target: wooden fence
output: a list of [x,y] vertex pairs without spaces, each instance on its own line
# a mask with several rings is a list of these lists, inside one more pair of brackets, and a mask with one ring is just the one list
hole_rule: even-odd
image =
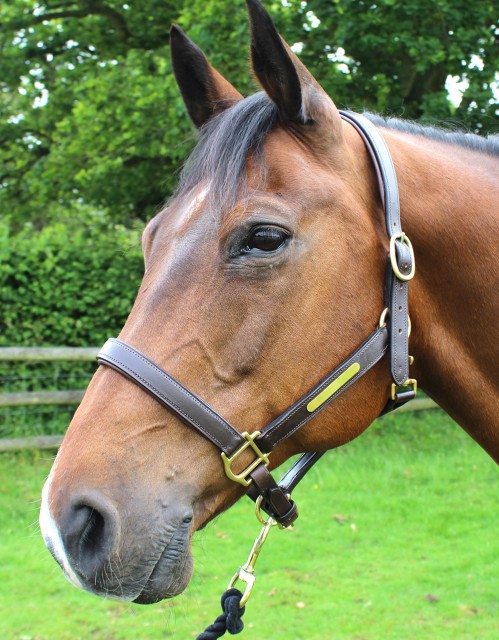
[[[23,362],[53,362],[57,361],[74,362],[94,362],[99,349],[95,347],[83,348],[61,347],[0,347],[0,362],[18,363]],[[84,394],[83,388],[78,390],[52,391],[0,392],[0,411],[11,407],[30,406],[78,406]],[[9,450],[30,449],[39,449],[58,448],[64,435],[45,435],[21,438],[6,438],[0,439],[0,452]]]
[[[97,347],[80,348],[62,347],[0,347],[0,362],[36,362],[69,361],[87,362],[94,361],[99,350]],[[23,406],[58,405],[79,405],[85,390],[78,390],[56,391],[38,391],[6,393],[0,393],[0,411],[5,408]],[[36,436],[24,438],[8,438],[0,439],[0,452],[9,450],[57,448],[60,444],[64,435],[56,435],[52,436]],[[437,406],[430,398],[418,398],[399,408],[396,412],[406,412],[433,409]]]

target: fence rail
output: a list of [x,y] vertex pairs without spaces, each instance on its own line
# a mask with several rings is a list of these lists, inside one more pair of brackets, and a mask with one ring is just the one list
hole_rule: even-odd
[[84,390],[68,390],[66,391],[42,391],[24,392],[4,393],[0,394],[0,408],[7,407],[29,406],[40,405],[76,405],[80,403],[84,394]]
[[0,347],[0,361],[18,361],[45,362],[54,361],[94,361],[99,351],[99,347]]
[[[34,362],[75,361],[79,362],[94,361],[99,350],[97,347],[85,347],[81,348],[65,347],[0,347],[0,362]],[[85,390],[54,391],[37,391],[6,393],[0,393],[0,409],[9,407],[62,405],[76,406],[80,403]],[[0,452],[25,449],[48,449],[57,448],[62,441],[64,435],[46,435],[20,438],[8,438],[0,439]],[[433,409],[438,406],[429,398],[421,398],[412,401],[398,409],[398,413]]]
[[21,438],[10,438],[0,439],[0,453],[10,451],[17,451],[27,449],[34,449],[39,450],[50,449],[54,449],[59,447],[63,439],[63,435],[54,435],[50,436],[37,436]]

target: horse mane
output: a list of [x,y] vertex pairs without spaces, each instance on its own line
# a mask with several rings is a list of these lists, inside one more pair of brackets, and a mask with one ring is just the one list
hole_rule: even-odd
[[371,122],[377,126],[383,127],[414,135],[426,137],[435,140],[494,156],[499,156],[499,134],[491,134],[487,136],[482,136],[457,129],[452,129],[447,126],[437,126],[421,124],[417,122],[390,117],[384,117],[377,114],[369,113],[363,113]]
[[[265,183],[265,167],[262,157],[263,144],[267,135],[280,121],[277,107],[264,92],[259,92],[233,105],[208,121],[200,130],[199,140],[181,172],[178,186],[171,199],[182,198],[201,184],[209,185],[208,195],[211,212],[223,212],[233,209],[241,197],[247,194],[246,165],[249,157],[254,159],[259,170],[261,183]],[[457,130],[450,130],[440,127],[424,125],[414,122],[390,117],[386,118],[369,112],[363,114],[376,125],[414,135],[421,136],[495,156],[499,156],[499,135],[492,135],[485,137]]]

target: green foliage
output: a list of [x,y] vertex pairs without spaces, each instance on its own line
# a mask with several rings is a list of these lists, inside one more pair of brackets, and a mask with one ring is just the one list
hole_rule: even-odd
[[[497,130],[499,110],[491,86],[495,78],[499,60],[497,4],[492,0],[470,3],[465,0],[407,0],[403,2],[392,0],[335,0],[331,2],[289,0],[290,10],[296,14],[294,38],[303,42],[302,58],[337,103],[359,110],[364,108],[411,119],[444,120],[451,118],[463,127],[479,131]],[[456,109],[449,100],[446,84],[449,75],[470,82],[459,105]],[[314,15],[321,23],[303,31],[303,21],[312,21]],[[337,55],[337,47],[344,49],[344,54]]]
[[138,230],[131,231],[117,225],[110,226],[104,219],[95,216],[83,225],[78,219],[72,223],[54,223],[39,231],[28,225],[15,235],[11,232],[7,221],[0,222],[0,298],[2,302],[2,312],[0,316],[0,345],[39,346],[48,345],[93,346],[102,342],[121,328],[132,305],[143,271]]
[[[80,205],[77,217],[64,223],[53,223],[38,231],[31,225],[26,225],[17,233],[13,232],[8,220],[0,220],[0,298],[2,302],[0,317],[0,346],[97,346],[119,332],[131,308],[143,271],[143,262],[140,246],[140,232],[109,223],[105,215],[92,213]],[[0,362],[0,387],[3,392],[41,391],[85,388],[95,368],[95,363],[65,362],[40,363],[36,362]],[[7,408],[0,411],[0,437],[13,437],[64,432],[73,411],[72,407],[28,406]]]
[[[169,24],[177,21],[206,52],[212,62],[243,92],[250,92],[251,80],[248,71],[248,28],[244,1],[194,0],[189,2],[161,0],[125,3],[118,0],[14,0],[0,5],[1,36],[0,84],[3,119],[0,123],[0,210],[9,212],[17,226],[30,219],[39,228],[48,222],[47,206],[57,201],[71,217],[74,201],[109,210],[112,219],[128,225],[138,217],[144,219],[151,215],[173,188],[179,167],[192,145],[192,132],[170,69],[168,46]],[[497,125],[497,109],[491,87],[499,60],[496,1],[435,0],[380,0],[375,3],[358,0],[285,0],[267,0],[266,5],[290,44],[303,43],[302,57],[339,106],[363,107],[413,118],[452,119],[472,129],[493,130]],[[457,110],[449,101],[445,83],[449,75],[470,83]]]

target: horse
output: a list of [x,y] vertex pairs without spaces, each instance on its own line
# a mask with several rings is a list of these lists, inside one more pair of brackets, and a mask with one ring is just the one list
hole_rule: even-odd
[[[497,374],[498,251],[493,239],[497,234],[499,141],[372,115],[366,116],[393,159],[400,195],[401,220],[408,235],[394,234],[409,260],[417,256],[417,273],[412,269],[408,305],[411,320],[410,373],[394,383],[387,347],[352,384],[356,361],[333,383],[344,387],[332,403],[314,395],[322,408],[303,428],[288,431],[271,452],[255,444],[258,433],[306,394],[353,354],[371,330],[382,341],[397,312],[402,313],[402,332],[409,333],[406,304],[383,313],[386,265],[400,261],[388,238],[378,177],[365,137],[351,118],[344,116],[282,38],[259,0],[247,0],[250,21],[252,69],[263,90],[245,98],[211,65],[201,50],[175,25],[171,31],[172,66],[187,112],[201,135],[170,201],[146,226],[142,237],[145,271],[133,308],[117,340],[107,350],[72,420],[43,489],[40,524],[47,547],[73,584],[97,595],[148,604],[178,595],[186,588],[192,573],[191,541],[193,534],[258,484],[258,468],[268,473],[295,454],[334,449],[356,438],[383,412],[392,392],[414,380],[499,463],[498,379]],[[237,442],[239,461],[224,453],[225,470],[212,432],[203,438],[203,419]],[[153,374],[178,398],[161,404],[162,390],[152,393],[147,376]],[[111,349],[118,348],[135,362],[113,367]],[[187,415],[178,406],[188,398]],[[329,382],[320,393],[333,394]]]

